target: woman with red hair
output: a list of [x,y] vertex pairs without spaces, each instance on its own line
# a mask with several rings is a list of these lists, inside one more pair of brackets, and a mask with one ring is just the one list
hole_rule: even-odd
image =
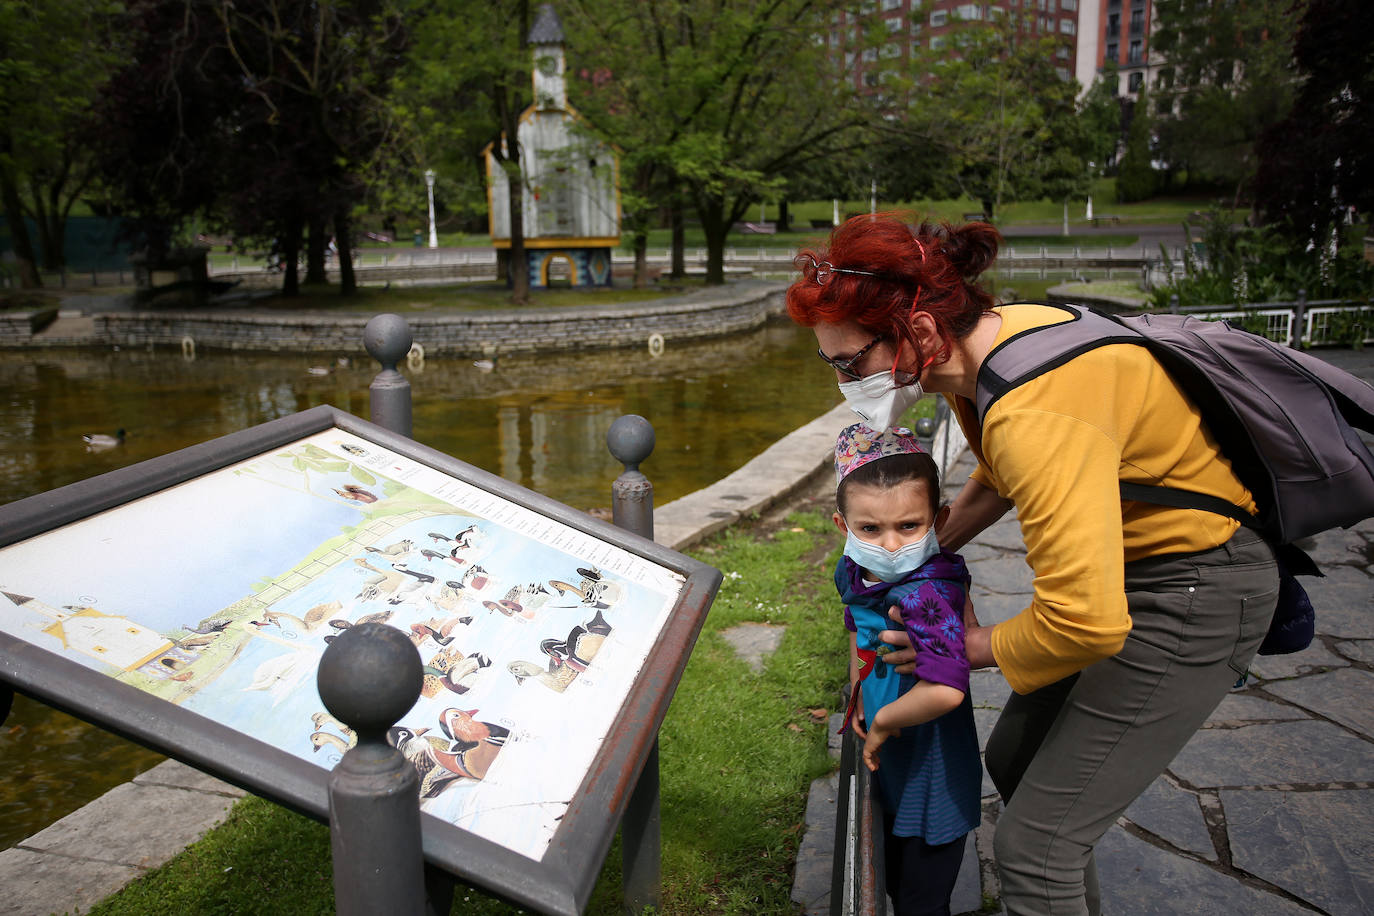
[[[1033,601],[1008,621],[968,629],[965,648],[972,667],[998,665],[1014,690],[986,744],[986,767],[1005,804],[994,843],[1008,914],[1081,914],[1101,911],[1092,848],[1130,803],[1154,781],[1246,669],[1266,631],[1277,597],[1278,573],[1267,543],[1228,516],[1121,499],[1120,481],[1157,485],[1210,494],[1254,512],[1254,500],[1219,451],[1198,410],[1146,349],[1124,343],[1094,348],[1001,395],[979,416],[974,404],[979,374],[988,355],[1010,338],[1070,318],[1066,312],[1034,302],[996,305],[976,279],[995,259],[1001,236],[988,223],[910,225],[892,216],[864,216],[835,228],[825,249],[802,251],[796,262],[803,276],[786,293],[789,315],[815,332],[822,357],[832,368],[849,405],[873,428],[887,427],[926,392],[946,395],[978,462],[937,533],[941,546],[957,551],[1014,505],[1034,577]],[[884,659],[908,671],[915,653],[903,648]],[[890,630],[884,639],[904,646],[907,634]]]

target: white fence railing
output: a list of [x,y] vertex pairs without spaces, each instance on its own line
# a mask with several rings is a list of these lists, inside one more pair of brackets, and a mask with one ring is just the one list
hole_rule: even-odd
[[1374,343],[1374,305],[1367,303],[1349,303],[1336,300],[1320,300],[1312,302],[1274,303],[1184,308],[1180,310],[1196,317],[1212,320],[1225,320],[1285,345],[1294,346],[1294,328],[1299,328],[1301,346],[1308,347]]

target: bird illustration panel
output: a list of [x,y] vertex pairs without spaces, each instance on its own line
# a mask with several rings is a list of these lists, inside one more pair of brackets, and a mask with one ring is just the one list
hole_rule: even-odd
[[396,627],[414,643],[425,672],[420,698],[386,735],[417,770],[423,811],[532,859],[541,858],[666,621],[686,580],[680,573],[343,429],[331,429],[0,550],[0,631],[325,768],[335,765],[357,737],[324,708],[315,687],[320,656],[344,630],[372,621]]

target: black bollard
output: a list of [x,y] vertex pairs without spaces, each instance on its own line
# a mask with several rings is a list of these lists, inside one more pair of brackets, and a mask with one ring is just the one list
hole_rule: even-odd
[[382,370],[370,385],[371,421],[395,433],[408,437],[412,435],[412,404],[410,384],[396,368],[398,363],[410,351],[413,341],[412,331],[403,317],[385,312],[370,319],[364,330],[364,345],[370,355],[382,365]]
[[387,732],[419,699],[423,681],[422,663],[414,645],[398,630],[384,624],[368,623],[345,630],[325,651],[317,671],[317,689],[328,711],[356,732],[357,740],[331,772],[329,782],[331,844],[336,913],[347,916],[381,913],[418,916],[425,912],[425,872],[421,844],[418,774],[409,760],[386,740]]
[[[661,857],[658,742],[655,738],[635,787],[632,792],[622,821],[622,863],[625,912],[634,913],[661,908]],[[626,468],[612,485],[612,518],[615,525],[649,539],[653,539],[653,485],[637,467],[651,454],[655,444],[654,428],[645,418],[635,415],[625,415],[613,422],[607,435],[608,450]]]

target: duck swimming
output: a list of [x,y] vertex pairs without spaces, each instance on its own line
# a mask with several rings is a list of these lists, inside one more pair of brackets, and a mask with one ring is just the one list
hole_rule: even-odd
[[82,437],[87,451],[92,452],[103,451],[123,445],[126,438],[126,432],[124,428],[119,428],[113,436],[106,434],[89,434]]

